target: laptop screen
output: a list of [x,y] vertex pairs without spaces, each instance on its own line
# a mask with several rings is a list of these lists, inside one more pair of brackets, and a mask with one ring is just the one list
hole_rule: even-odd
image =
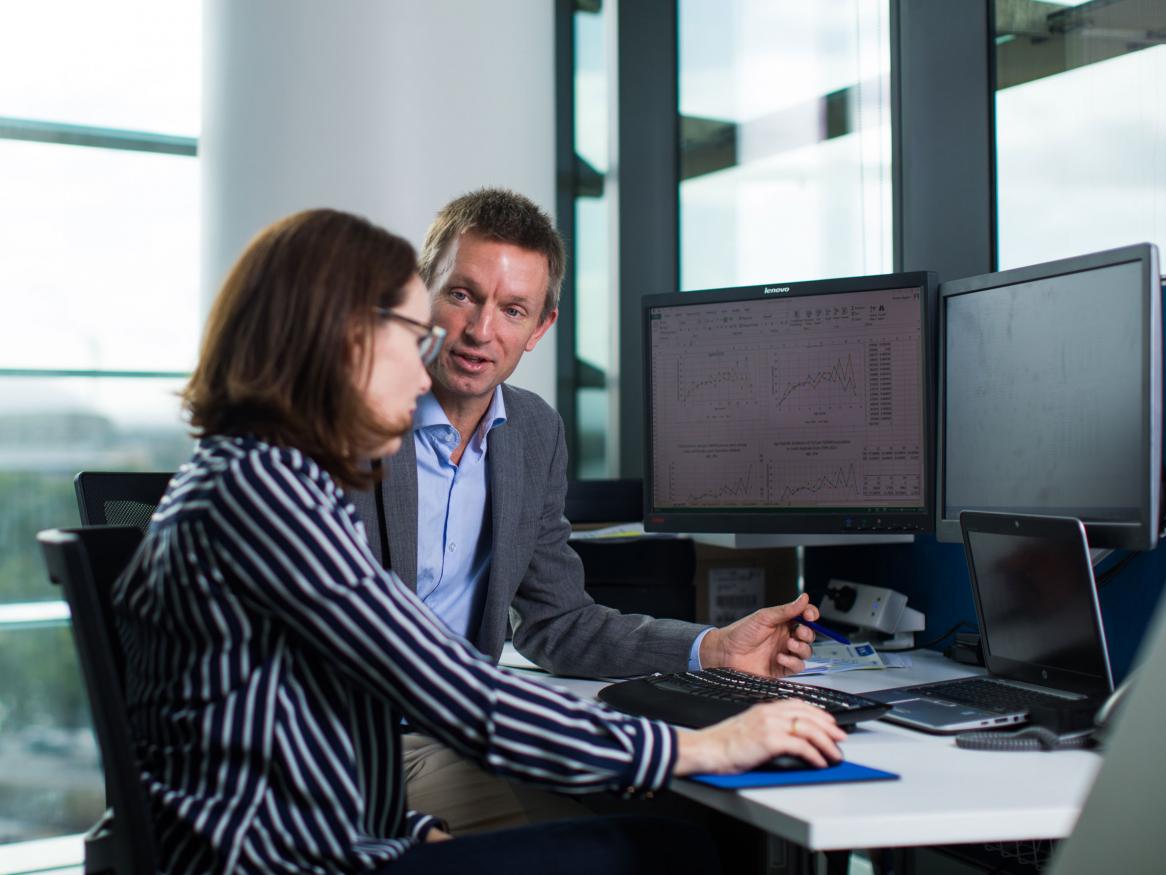
[[965,526],[965,537],[988,669],[1001,676],[1080,693],[1105,695],[1112,685],[1089,555],[1083,531],[1076,520],[1006,516],[991,523],[977,522]]

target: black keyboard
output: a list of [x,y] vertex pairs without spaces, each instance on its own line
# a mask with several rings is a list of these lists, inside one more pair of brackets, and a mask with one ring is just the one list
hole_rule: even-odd
[[680,725],[701,728],[738,714],[757,702],[779,699],[798,698],[830,712],[840,725],[850,725],[861,721],[875,719],[890,710],[890,706],[856,695],[778,679],[766,678],[728,669],[708,669],[703,671],[652,676],[615,683],[600,690],[597,698],[615,709]]
[[1039,706],[1055,708],[1063,708],[1074,703],[1075,699],[1036,691],[987,678],[969,678],[944,682],[938,685],[926,685],[922,687],[930,695],[958,703],[1000,713],[1024,710]]

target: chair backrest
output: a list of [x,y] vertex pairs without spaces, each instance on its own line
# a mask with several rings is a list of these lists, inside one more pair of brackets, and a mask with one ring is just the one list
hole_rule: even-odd
[[82,526],[102,525],[133,526],[145,530],[173,474],[163,472],[107,472],[85,471],[76,475],[74,482]]
[[107,802],[112,809],[114,824],[103,824],[86,838],[86,872],[112,871],[118,873],[157,873],[152,823],[133,750],[125,705],[124,656],[113,623],[111,588],[144,537],[140,529],[130,526],[100,526],[77,529],[43,530],[38,536],[51,580],[62,587],[71,612],[73,635],[87,692],[106,777]]

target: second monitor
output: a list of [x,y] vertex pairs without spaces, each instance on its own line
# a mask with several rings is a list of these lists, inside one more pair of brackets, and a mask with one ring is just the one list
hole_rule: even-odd
[[940,288],[939,449],[937,537],[941,540],[960,540],[959,515],[966,510],[1075,517],[1085,523],[1090,546],[1151,550],[1157,542],[1160,520],[1161,432],[1161,319],[1158,251],[1153,244],[1140,244],[1016,269],[946,282]]
[[918,272],[794,283],[779,283],[644,297],[643,304],[646,421],[645,527],[651,531],[815,534],[928,531],[933,527],[933,406],[935,274]]

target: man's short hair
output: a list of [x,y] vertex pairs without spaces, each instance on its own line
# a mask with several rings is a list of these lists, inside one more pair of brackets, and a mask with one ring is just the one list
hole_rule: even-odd
[[542,255],[546,258],[549,276],[546,296],[539,323],[546,320],[558,306],[565,267],[565,251],[562,239],[549,216],[530,199],[511,190],[500,188],[482,188],[458,197],[443,208],[428,229],[419,257],[418,268],[421,277],[430,289],[446,267],[443,262],[451,254],[451,244],[469,230],[487,239],[513,245]]

